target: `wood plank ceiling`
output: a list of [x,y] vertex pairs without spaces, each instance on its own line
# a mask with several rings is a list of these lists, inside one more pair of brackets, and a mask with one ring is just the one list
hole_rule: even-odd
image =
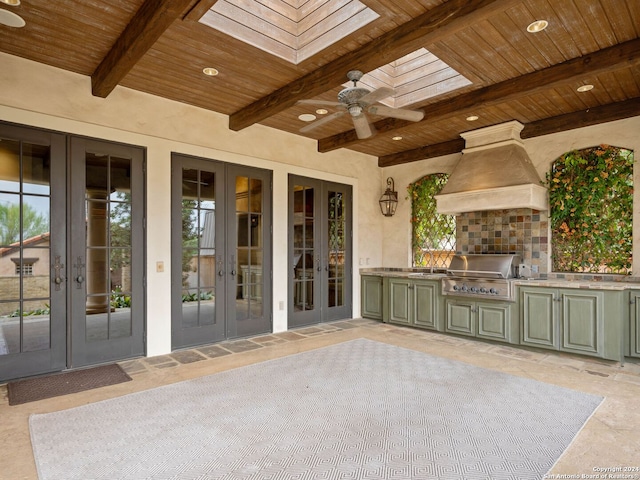
[[[21,28],[0,25],[0,51],[92,77],[92,94],[106,97],[118,85],[229,115],[229,129],[240,130],[257,123],[317,140],[321,153],[343,147],[375,156],[382,167],[458,152],[464,147],[459,133],[515,119],[526,125],[521,135],[526,138],[640,115],[640,1],[628,0],[359,0],[378,17],[296,64],[200,23],[199,19],[213,7],[217,0],[58,0],[54,2],[24,0],[17,6],[0,4],[0,8],[20,15],[27,24]],[[303,134],[298,130],[307,125],[298,118],[301,114],[314,114],[315,106],[296,103],[303,98],[335,102],[350,70],[357,69],[367,73],[419,50],[424,48],[466,79],[466,85],[447,92],[447,77],[430,88],[439,93],[402,107],[426,112],[423,120],[416,122],[368,115],[378,134],[364,140],[358,139],[348,114]],[[241,0],[239,6],[258,2],[263,10],[285,1],[287,10],[294,8],[312,12],[329,3],[339,9],[354,0]],[[549,26],[541,32],[527,33],[527,26],[535,20],[548,20]],[[216,77],[204,76],[202,69],[213,66],[220,71]],[[594,88],[583,93],[576,90],[587,83]],[[479,117],[474,122],[466,119],[471,115]],[[329,114],[337,111],[329,105]]]

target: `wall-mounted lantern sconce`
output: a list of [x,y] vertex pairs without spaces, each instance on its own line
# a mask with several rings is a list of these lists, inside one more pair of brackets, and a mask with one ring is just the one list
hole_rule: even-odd
[[381,211],[384,216],[392,216],[395,214],[398,202],[398,198],[397,193],[395,189],[394,181],[392,177],[388,177],[386,183],[387,183],[387,187],[384,193],[381,197],[379,201]]

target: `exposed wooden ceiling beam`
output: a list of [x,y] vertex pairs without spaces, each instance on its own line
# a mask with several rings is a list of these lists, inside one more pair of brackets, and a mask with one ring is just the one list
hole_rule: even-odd
[[199,0],[188,12],[185,16],[183,20],[195,21],[195,22],[199,21],[202,16],[216,4],[217,0]]
[[[640,63],[640,39],[635,39],[556,65],[496,84],[463,94],[453,98],[423,107],[426,117],[419,123],[426,123],[445,119],[454,115],[458,116],[482,107],[491,106],[565,85],[570,81],[583,80],[588,76],[609,72],[624,67],[629,67]],[[318,141],[318,151],[325,152],[348,146],[360,141],[353,129]],[[384,119],[374,124],[378,133],[387,133],[416,123],[393,119]]]
[[461,152],[465,145],[464,139],[461,138],[445,142],[421,147],[379,157],[378,162],[378,167],[386,167],[414,162],[416,161],[428,159]]
[[[521,138],[526,139],[599,124],[640,115],[640,96],[632,99],[605,105],[545,119],[525,124],[524,128],[521,133]],[[387,167],[461,152],[464,147],[464,139],[457,139],[450,141],[409,150],[379,157],[378,162],[378,167]]]
[[155,43],[171,24],[185,12],[194,0],[146,0],[134,16],[92,75],[91,79],[93,96],[106,98],[140,59]]
[[460,30],[478,22],[519,2],[515,0],[449,0],[410,21],[329,63],[311,72],[234,113],[229,117],[229,129],[238,131],[293,106],[299,100],[314,97],[326,91],[328,85],[338,86],[344,82],[348,71],[356,68],[367,72],[391,62],[427,44],[436,42]]
[[636,97],[631,99],[592,108],[528,123],[521,133],[521,138],[525,139],[585,127],[596,125],[603,123],[615,121],[640,115],[640,97]]

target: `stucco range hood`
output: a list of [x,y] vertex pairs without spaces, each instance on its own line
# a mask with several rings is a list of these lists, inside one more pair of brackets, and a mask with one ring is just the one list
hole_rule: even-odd
[[438,213],[451,214],[459,214],[465,212],[519,208],[529,208],[537,210],[547,210],[547,189],[541,185],[540,178],[524,148],[520,135],[524,126],[516,120],[460,134],[466,140],[462,156],[439,195],[436,195]]

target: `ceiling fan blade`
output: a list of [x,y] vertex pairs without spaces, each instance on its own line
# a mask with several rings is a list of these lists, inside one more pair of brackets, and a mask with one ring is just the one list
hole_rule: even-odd
[[392,96],[396,93],[393,89],[385,87],[381,87],[363,96],[359,101],[360,103],[371,104],[388,97]]
[[339,106],[343,105],[339,102],[331,101],[320,100],[308,99],[303,99],[305,100],[301,100],[297,101],[297,104],[304,104],[328,106]]
[[357,137],[360,139],[364,139],[372,137],[376,132],[374,126],[370,124],[368,119],[364,113],[357,116],[352,116],[353,123],[356,131]]
[[413,110],[394,108],[382,105],[375,105],[367,108],[367,111],[372,114],[405,120],[417,122],[424,118],[424,112],[420,110]]
[[344,115],[346,112],[345,110],[341,110],[333,113],[303,127],[298,131],[303,132],[307,132],[312,130],[331,121]]

